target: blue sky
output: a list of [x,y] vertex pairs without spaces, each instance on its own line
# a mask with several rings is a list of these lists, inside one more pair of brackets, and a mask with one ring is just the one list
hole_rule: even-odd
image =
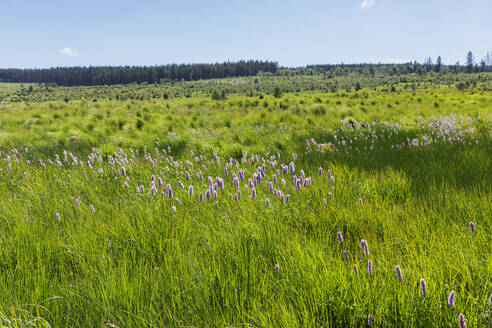
[[242,59],[264,59],[277,61],[284,66],[297,66],[322,63],[387,62],[423,61],[428,55],[434,60],[440,54],[445,64],[464,63],[467,51],[472,50],[478,60],[484,57],[487,51],[492,51],[492,0],[383,0],[243,0],[173,1],[143,0],[137,1],[115,0],[0,0],[0,67],[39,67],[85,65],[153,65],[160,64],[234,61]]

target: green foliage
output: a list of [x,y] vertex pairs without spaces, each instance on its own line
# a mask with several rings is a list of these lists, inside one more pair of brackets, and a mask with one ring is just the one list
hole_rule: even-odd
[[[169,84],[102,87],[35,87],[29,94],[18,85],[1,94],[0,110],[0,326],[71,327],[257,326],[262,327],[362,327],[371,314],[376,326],[441,327],[457,326],[457,313],[464,313],[469,327],[490,327],[491,217],[491,134],[492,94],[486,90],[491,80],[488,74],[454,75],[448,79],[441,75],[406,76],[407,82],[399,82],[400,77],[379,77],[375,68],[373,80],[359,77],[283,76],[216,80]],[[275,188],[291,195],[290,201],[282,203],[267,187],[280,165],[292,162],[295,153],[296,176],[302,168],[313,184],[299,191],[292,184],[292,175],[280,175]],[[265,163],[265,180],[257,186],[258,198],[252,201],[241,180],[241,201],[229,201],[228,195],[237,193],[231,182],[240,167],[249,178]],[[407,146],[416,139],[420,146],[425,137],[436,138],[437,131],[453,129],[468,117],[475,122],[463,132],[463,141],[441,142],[420,147]],[[198,201],[199,193],[208,188],[207,177],[223,177],[226,183],[217,200]],[[159,194],[169,182],[181,204]],[[151,175],[164,179],[156,195],[150,195]],[[227,90],[228,101],[211,100],[212,90]],[[456,290],[456,306],[452,308],[445,303],[451,289]],[[418,285],[421,277],[427,281],[428,296],[421,296]],[[362,254],[360,239],[369,241],[370,258]],[[401,265],[404,279],[400,284],[395,276],[394,265]],[[437,128],[423,122],[433,117],[442,117]],[[223,168],[232,159],[238,160],[239,168],[232,164],[226,177]],[[455,85],[469,81],[470,91],[458,91]],[[368,258],[374,262],[374,276],[366,274]],[[285,91],[280,99],[273,96],[276,86]],[[343,232],[343,244],[337,243],[336,232]],[[187,194],[190,183],[196,188],[192,198]],[[476,222],[476,233],[469,231],[469,221]],[[362,90],[351,91],[359,78]],[[326,172],[329,168],[335,179],[333,185]],[[145,193],[136,193],[138,186],[145,185]],[[126,176],[120,174],[121,165],[127,167]],[[202,170],[205,182],[195,175]],[[318,167],[324,168],[324,174],[318,177]],[[111,166],[109,156],[119,160]],[[178,188],[178,180],[185,184],[185,189]],[[278,163],[272,169],[268,160]],[[264,205],[268,196],[272,206]],[[123,187],[128,176],[129,188]],[[56,164],[57,154],[62,166]]]

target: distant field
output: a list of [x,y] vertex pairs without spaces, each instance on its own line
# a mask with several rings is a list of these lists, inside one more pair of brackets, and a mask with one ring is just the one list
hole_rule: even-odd
[[[103,87],[75,87],[33,86],[33,90],[0,83],[0,225],[0,326],[15,327],[322,327],[458,327],[458,314],[463,313],[468,327],[492,327],[492,139],[492,98],[490,74],[472,74],[443,81],[433,77],[386,78],[393,83],[368,79],[355,91],[353,77],[336,80],[317,77],[265,77],[176,83],[171,85],[136,85]],[[211,94],[232,85],[223,99],[212,100]],[[454,294],[453,306],[448,305],[451,290]]]
[[19,83],[8,83],[0,82],[0,94],[7,94],[15,92],[15,91],[20,90],[21,86],[21,84]]

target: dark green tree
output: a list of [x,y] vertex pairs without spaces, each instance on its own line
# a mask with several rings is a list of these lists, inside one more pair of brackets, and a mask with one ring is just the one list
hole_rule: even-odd
[[469,51],[466,57],[466,71],[467,73],[471,73],[473,72],[474,58],[473,53],[470,51]]

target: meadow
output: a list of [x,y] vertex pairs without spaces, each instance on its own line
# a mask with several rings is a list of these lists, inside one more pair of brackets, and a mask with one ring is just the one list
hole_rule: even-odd
[[[0,327],[344,327],[458,327],[461,314],[469,327],[492,327],[492,196],[492,99],[490,74],[469,74],[467,88],[456,88],[457,80],[438,84],[435,79],[396,79],[390,84],[368,79],[355,91],[352,80],[341,78],[333,91],[334,80],[318,77],[270,77],[238,78],[156,85],[73,87],[11,85],[0,97]],[[215,90],[227,90],[226,99],[214,100],[209,95]],[[283,92],[274,94],[276,84]]]

